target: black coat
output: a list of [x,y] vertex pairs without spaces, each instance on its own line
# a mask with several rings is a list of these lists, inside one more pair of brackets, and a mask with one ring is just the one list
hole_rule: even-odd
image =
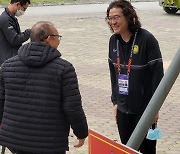
[[17,18],[16,18],[9,13],[7,9],[5,9],[5,10],[0,16],[0,65],[7,59],[12,57],[13,56],[17,55],[17,52],[19,48],[22,44],[24,42],[28,40],[30,35],[30,30],[28,29],[21,33],[19,25]]
[[128,43],[124,42],[120,35],[116,34],[112,35],[109,42],[109,65],[111,80],[112,93],[111,97],[114,105],[117,104],[120,111],[125,113],[136,114],[142,114],[147,106],[151,98],[162,78],[164,74],[163,71],[163,65],[162,58],[160,50],[159,45],[156,39],[151,33],[144,29],[140,28],[138,31],[133,48],[132,57],[132,63],[130,72],[129,77],[129,90],[128,88],[129,94],[127,95],[119,94],[118,80],[118,76],[119,72],[117,70],[117,43],[119,48],[119,55],[121,63],[121,74],[127,74],[128,65],[128,60],[130,56],[133,41],[134,37],[134,33]]
[[70,127],[71,126],[76,136],[81,139],[87,137],[88,133],[87,121],[82,107],[81,98],[78,86],[77,78],[73,65],[67,61],[62,59],[61,60],[59,51],[47,45],[39,43],[30,43],[21,47],[18,51],[18,55],[9,59],[2,64],[0,76],[0,119],[2,119],[2,127],[0,130],[0,144],[13,149],[44,154],[53,154],[62,151],[68,150],[68,138]]

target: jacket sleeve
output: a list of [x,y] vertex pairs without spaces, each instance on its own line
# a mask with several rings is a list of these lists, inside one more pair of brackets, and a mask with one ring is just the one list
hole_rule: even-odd
[[118,104],[117,103],[116,90],[116,73],[114,67],[114,66],[111,59],[109,58],[108,62],[109,62],[110,77],[111,81],[111,91],[112,89],[111,100],[114,105]]
[[[9,43],[11,44],[9,45],[15,46],[19,46],[23,44],[21,43],[23,43],[29,39],[30,35],[30,29],[26,29],[24,32],[20,33],[19,34],[15,28],[15,24],[15,21],[7,19],[4,19],[3,24],[1,24],[1,30],[4,35]],[[20,26],[19,25],[18,23],[16,22],[18,25],[16,25],[16,26]]]
[[4,83],[2,75],[2,69],[0,66],[0,125],[1,123],[3,114],[4,104],[5,96]]
[[162,57],[159,46],[158,42],[154,36],[152,35],[151,35],[148,40],[147,44],[148,54],[148,63],[152,77],[152,81],[151,79],[152,85],[152,95],[153,95],[159,84],[164,74],[163,65]]
[[88,127],[86,117],[82,107],[81,97],[78,85],[77,76],[74,68],[71,63],[66,63],[65,68],[65,70],[62,76],[62,95],[63,109],[66,116],[70,124],[74,134],[80,139],[86,138],[88,135]]
[[111,95],[111,100],[114,105],[117,104],[117,98],[116,93],[117,95],[116,89],[117,85],[116,84],[116,73],[114,65],[112,59],[113,43],[114,40],[112,36],[111,37],[109,41],[109,53],[108,60],[110,73],[111,87],[112,92]]

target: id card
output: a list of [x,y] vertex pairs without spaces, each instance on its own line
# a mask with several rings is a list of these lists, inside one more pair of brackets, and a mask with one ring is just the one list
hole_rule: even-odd
[[118,82],[119,94],[128,95],[129,81],[129,76],[128,75],[120,74],[118,76]]

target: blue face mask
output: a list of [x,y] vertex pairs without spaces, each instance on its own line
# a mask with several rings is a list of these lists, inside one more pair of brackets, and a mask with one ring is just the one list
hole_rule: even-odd
[[160,139],[163,135],[162,131],[156,127],[155,129],[150,128],[147,134],[146,138],[150,140],[155,140]]

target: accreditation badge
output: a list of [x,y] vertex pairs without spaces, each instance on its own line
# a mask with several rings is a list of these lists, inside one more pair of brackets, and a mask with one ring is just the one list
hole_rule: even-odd
[[128,75],[120,74],[118,76],[118,82],[119,94],[126,95],[128,95],[129,83],[129,76]]

